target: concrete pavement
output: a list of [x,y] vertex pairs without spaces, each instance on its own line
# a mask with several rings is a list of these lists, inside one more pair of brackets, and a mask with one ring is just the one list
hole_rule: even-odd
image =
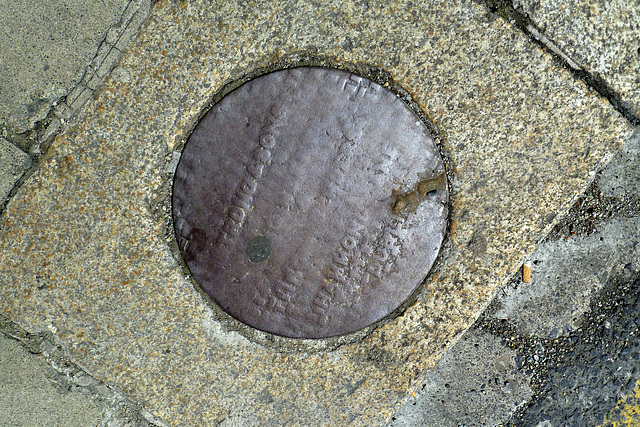
[[0,424],[10,426],[163,426],[164,424],[135,403],[126,398],[123,393],[112,386],[96,379],[71,361],[51,333],[30,334],[14,323],[0,318],[0,326],[4,334],[0,338],[0,405],[2,416]]
[[[7,202],[2,215],[1,331],[16,342],[4,340],[0,355],[6,361],[1,388],[26,397],[19,383],[32,384],[31,397],[0,399],[10,415],[0,425],[42,425],[42,415],[29,402],[47,402],[53,424],[88,425],[311,425],[585,425],[637,423],[638,367],[638,273],[640,266],[638,144],[638,62],[638,8],[627,2],[577,3],[568,8],[548,2],[498,2],[384,6],[369,2],[317,7],[302,1],[275,9],[267,3],[221,5],[134,1],[85,12],[85,4],[65,4],[67,14],[44,12],[21,35],[17,28],[2,53],[14,55],[3,86],[0,193]],[[173,251],[167,196],[180,147],[204,107],[228,88],[270,69],[305,64],[339,66],[384,82],[425,112],[436,126],[449,161],[454,200],[450,240],[433,275],[402,313],[346,341],[296,342],[254,332],[221,314],[197,293]],[[34,56],[67,49],[54,73],[30,73]],[[36,12],[17,2],[2,17],[12,26]],[[87,26],[82,46],[69,44],[72,17]],[[533,261],[533,282],[521,284],[519,267],[526,258]],[[43,30],[50,31],[54,42],[40,41]]]
[[[396,413],[390,426],[425,425],[496,425],[504,422],[513,425],[623,425],[624,401],[640,390],[637,385],[640,351],[638,294],[640,290],[640,195],[635,184],[639,181],[637,154],[640,133],[636,132],[604,170],[599,173],[593,183],[530,256],[533,266],[531,283],[523,283],[521,275],[516,273],[474,325],[440,361],[408,403]],[[638,422],[637,416],[632,416],[631,425]]]

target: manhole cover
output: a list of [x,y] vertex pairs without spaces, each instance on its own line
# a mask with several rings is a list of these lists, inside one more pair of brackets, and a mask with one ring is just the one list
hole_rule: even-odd
[[173,195],[173,215],[178,244],[186,263],[198,284],[224,311],[244,323],[260,330],[288,337],[321,338],[355,332],[383,318],[399,307],[423,281],[433,264],[445,234],[448,212],[448,191],[443,162],[426,126],[392,93],[370,80],[342,71],[312,66],[274,72],[246,83],[222,99],[200,121],[185,146],[175,176]]

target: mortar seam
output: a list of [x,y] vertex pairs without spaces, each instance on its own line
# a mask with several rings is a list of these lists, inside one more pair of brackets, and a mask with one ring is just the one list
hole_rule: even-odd
[[640,117],[636,116],[631,108],[626,107],[621,95],[612,88],[604,78],[595,73],[589,72],[586,67],[577,63],[537,26],[527,14],[517,10],[511,0],[474,0],[482,5],[492,14],[502,17],[514,27],[520,30],[533,42],[549,54],[576,79],[584,83],[589,89],[594,91],[603,98],[634,127],[640,125]]

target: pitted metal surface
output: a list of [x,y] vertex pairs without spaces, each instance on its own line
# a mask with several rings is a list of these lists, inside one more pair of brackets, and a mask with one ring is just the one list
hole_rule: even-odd
[[435,143],[424,123],[395,95],[378,84],[345,71],[315,67],[304,67],[279,71],[256,78],[227,95],[203,117],[186,144],[176,171],[173,192],[173,213],[176,236],[182,256],[198,284],[227,313],[246,324],[263,331],[294,338],[322,338],[354,332],[384,318],[400,306],[418,287],[433,265],[445,235],[448,213],[448,190],[444,164]]

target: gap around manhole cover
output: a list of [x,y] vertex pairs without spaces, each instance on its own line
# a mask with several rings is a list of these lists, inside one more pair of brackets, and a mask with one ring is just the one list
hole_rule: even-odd
[[185,145],[175,175],[173,187],[173,218],[177,242],[184,260],[197,283],[227,314],[256,329],[290,338],[324,338],[351,333],[379,321],[397,309],[419,286],[433,265],[447,230],[449,192],[443,160],[425,124],[395,95],[378,84],[345,71],[318,67],[300,67],[273,72],[249,81],[224,97],[201,119]]

